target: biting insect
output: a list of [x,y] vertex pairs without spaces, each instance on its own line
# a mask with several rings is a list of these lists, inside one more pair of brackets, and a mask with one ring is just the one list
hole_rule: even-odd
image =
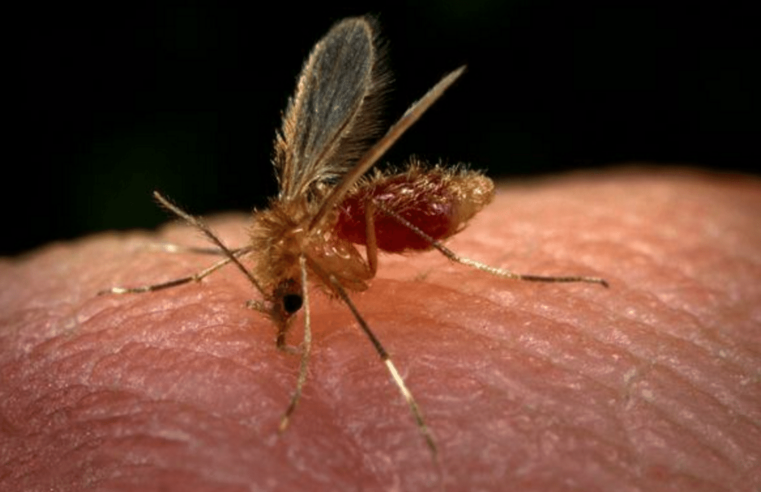
[[[381,99],[391,80],[378,47],[374,20],[362,17],[340,20],[315,46],[300,72],[295,95],[289,100],[280,131],[276,133],[274,163],[280,191],[265,210],[254,211],[249,244],[239,249],[228,248],[202,220],[185,212],[157,192],[153,194],[161,205],[203,233],[215,246],[213,251],[224,258],[194,275],[157,284],[130,288],[112,287],[99,294],[123,294],[152,292],[200,280],[231,263],[239,269],[262,296],[247,305],[267,316],[276,328],[276,348],[287,351],[286,336],[298,310],[304,310],[304,334],[300,349],[300,365],[295,389],[280,422],[280,431],[285,430],[303,392],[311,348],[309,283],[344,303],[378,354],[409,407],[421,435],[436,462],[438,449],[419,407],[389,355],[349,297],[349,292],[364,291],[377,272],[378,252],[399,253],[436,249],[452,261],[507,279],[550,282],[583,282],[608,285],[602,278],[579,276],[543,276],[518,274],[458,256],[440,242],[463,230],[465,224],[494,198],[494,183],[481,173],[460,168],[431,167],[413,158],[401,171],[367,173],[399,137],[463,74],[464,66],[448,73],[380,137],[378,121]],[[202,251],[168,245],[166,251]],[[244,261],[251,261],[251,268],[244,267]]]

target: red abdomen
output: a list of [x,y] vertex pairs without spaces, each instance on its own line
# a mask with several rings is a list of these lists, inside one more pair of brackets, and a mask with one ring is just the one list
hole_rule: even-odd
[[377,204],[374,217],[376,235],[378,248],[386,252],[399,253],[408,250],[427,250],[432,247],[430,243],[394,218],[383,212],[379,207],[392,211],[420,229],[434,240],[441,240],[449,237],[460,231],[467,221],[492,200],[495,187],[490,179],[477,172],[437,167],[426,169],[414,162],[407,171],[397,174],[377,174],[348,194],[339,208],[339,215],[335,230],[338,236],[355,244],[366,244],[365,208],[370,199]]

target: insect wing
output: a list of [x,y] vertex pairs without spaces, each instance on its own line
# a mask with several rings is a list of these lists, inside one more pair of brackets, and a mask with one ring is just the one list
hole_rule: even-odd
[[379,133],[377,114],[379,110],[380,98],[389,79],[381,68],[371,22],[364,18],[349,18],[335,25],[315,46],[303,68],[297,84],[296,94],[289,102],[281,129],[276,138],[274,162],[280,185],[279,199],[286,201],[308,196],[317,182],[337,182],[364,153]]
[[419,100],[414,103],[405,113],[386,133],[382,138],[373,144],[350,171],[346,173],[338,184],[333,188],[311,220],[309,228],[314,229],[318,227],[329,212],[341,202],[347,193],[355,184],[364,173],[368,171],[401,136],[404,132],[420,118],[431,106],[454,82],[466,70],[464,65],[445,76]]

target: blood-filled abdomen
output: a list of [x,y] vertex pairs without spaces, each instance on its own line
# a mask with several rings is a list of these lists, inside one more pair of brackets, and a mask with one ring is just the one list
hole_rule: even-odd
[[356,244],[366,244],[365,208],[371,199],[376,205],[374,216],[375,230],[378,249],[392,253],[427,250],[432,247],[430,242],[384,211],[389,210],[412,224],[434,240],[444,240],[462,230],[466,222],[491,201],[494,195],[494,186],[492,181],[481,173],[460,169],[447,169],[439,166],[427,168],[414,161],[406,171],[399,173],[378,173],[362,182],[348,194],[340,206],[335,232],[341,238]]

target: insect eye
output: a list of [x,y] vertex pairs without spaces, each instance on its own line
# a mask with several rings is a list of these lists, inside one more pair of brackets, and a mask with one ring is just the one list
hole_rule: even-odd
[[303,306],[303,298],[301,285],[293,279],[285,279],[279,283],[273,294],[273,298],[279,300],[278,304],[279,304],[283,314],[289,316],[298,311]]
[[295,313],[302,307],[303,303],[303,299],[301,295],[297,294],[288,294],[282,297],[283,308],[286,313],[291,314]]

